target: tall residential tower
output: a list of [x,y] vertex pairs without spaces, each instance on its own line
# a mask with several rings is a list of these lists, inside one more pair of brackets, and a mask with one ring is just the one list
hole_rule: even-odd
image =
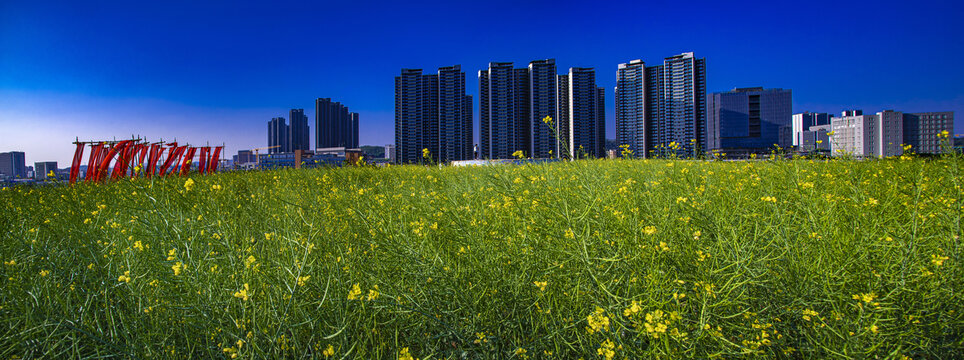
[[291,109],[289,113],[290,127],[290,142],[292,151],[299,150],[310,150],[308,120],[303,109]]
[[472,114],[471,97],[466,95],[464,74],[459,65],[439,68],[437,74],[422,74],[422,69],[402,69],[400,76],[395,77],[395,129],[396,163],[415,163],[423,161],[423,149],[428,151],[433,160],[441,162],[470,159],[473,157],[472,137]]
[[696,57],[691,52],[665,58],[662,65],[647,67],[639,59],[618,66],[617,73],[616,105],[617,141],[628,146],[639,156],[647,156],[672,152],[678,155],[695,155],[706,150],[706,76],[705,59]]
[[272,153],[285,153],[291,151],[290,142],[290,137],[289,133],[290,129],[284,117],[277,117],[268,122],[268,146],[272,148],[267,152]]

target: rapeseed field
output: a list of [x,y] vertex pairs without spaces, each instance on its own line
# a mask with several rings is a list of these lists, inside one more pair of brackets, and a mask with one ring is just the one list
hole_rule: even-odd
[[588,160],[542,164],[473,167],[397,166],[225,173],[187,178],[136,179],[104,184],[7,188],[0,195],[0,358],[381,358],[418,359],[850,358],[931,359],[964,357],[964,268],[961,261],[962,159],[954,155],[935,159],[702,161],[690,160]]

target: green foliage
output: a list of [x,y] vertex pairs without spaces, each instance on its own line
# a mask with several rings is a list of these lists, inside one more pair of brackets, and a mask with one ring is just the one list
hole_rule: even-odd
[[0,189],[0,357],[279,358],[389,358],[400,357],[480,359],[523,358],[901,358],[958,358],[964,355],[964,276],[961,255],[961,158],[947,157],[935,160],[825,161],[802,160],[738,162],[670,160],[582,161],[470,168],[405,166],[241,172],[199,177],[127,180],[106,185]]

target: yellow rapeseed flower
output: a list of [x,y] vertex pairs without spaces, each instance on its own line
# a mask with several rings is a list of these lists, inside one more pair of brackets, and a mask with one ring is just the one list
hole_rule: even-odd
[[629,307],[625,308],[623,313],[625,317],[633,318],[637,313],[638,314],[642,309],[639,305],[638,301],[633,300]]
[[39,274],[42,276],[40,277],[46,277],[50,272],[47,270],[41,270]]
[[334,349],[332,345],[330,344],[329,344],[322,354],[327,358],[328,358],[334,355]]
[[400,350],[398,354],[398,360],[417,360],[417,358],[415,358],[410,354],[408,346]]
[[233,294],[234,297],[242,299],[243,301],[247,301],[248,300],[250,296],[248,292],[249,292],[249,287],[248,283],[244,283],[243,285],[243,289],[241,289]]
[[600,346],[597,350],[597,354],[603,357],[607,360],[611,360],[614,357],[615,353],[613,349],[615,348],[615,345],[610,339],[606,339]]
[[184,186],[185,190],[187,191],[191,191],[193,188],[195,184],[195,182],[190,178],[189,178],[185,181]]
[[182,271],[184,267],[183,263],[182,262],[178,262],[172,266],[172,270],[173,270],[175,276],[179,276]]
[[545,291],[546,285],[547,287],[547,282],[545,281],[533,281],[534,285],[537,286],[540,290],[541,291]]
[[362,291],[361,290],[358,284],[357,283],[352,286],[352,288],[348,294],[348,300],[354,300],[359,299],[360,296]]
[[311,276],[310,275],[308,276],[304,276],[298,277],[297,282],[298,286],[305,286],[306,282],[310,279]]
[[942,266],[944,262],[944,261],[949,259],[949,257],[945,256],[935,255],[937,254],[932,254],[931,257],[931,263],[935,266]]
[[876,294],[873,292],[869,293],[857,294],[852,295],[852,299],[865,302],[865,303],[869,303],[873,301],[876,297]]
[[590,334],[603,331],[608,331],[610,323],[610,319],[605,315],[605,310],[597,306],[594,313],[587,316],[587,322],[589,326],[586,327],[587,332]]
[[646,235],[652,235],[656,233],[657,231],[656,227],[652,226],[647,226],[643,228],[643,233]]
[[368,294],[366,298],[366,300],[371,301],[377,299],[379,296],[378,287],[376,284],[373,289],[370,289]]
[[121,282],[130,283],[131,279],[129,275],[130,275],[130,271],[125,271],[124,274],[118,277],[118,281]]

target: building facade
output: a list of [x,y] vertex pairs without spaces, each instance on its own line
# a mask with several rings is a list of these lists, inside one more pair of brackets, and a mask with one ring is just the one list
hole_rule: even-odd
[[791,139],[792,140],[791,145],[795,147],[801,147],[803,132],[809,131],[812,126],[830,125],[831,114],[825,113],[820,113],[802,112],[804,113],[793,114],[791,121],[792,134]]
[[615,110],[616,140],[619,145],[627,145],[629,150],[639,156],[645,156],[647,147],[646,124],[647,117],[646,84],[646,69],[644,61],[636,59],[627,63],[619,64],[617,70],[617,78],[615,90]]
[[831,149],[830,145],[831,143],[828,135],[831,130],[831,126],[828,122],[828,124],[810,126],[807,130],[800,132],[799,136],[797,149],[801,151],[806,151],[829,152]]
[[617,70],[617,90],[616,94],[617,114],[617,142],[628,145],[638,156],[666,155],[672,153],[683,156],[694,156],[703,153],[707,147],[706,134],[706,70],[704,58],[697,58],[690,52],[665,58],[661,65],[647,67],[641,60],[635,60],[621,65]]
[[467,140],[474,138],[471,125],[473,118],[471,106],[465,103],[473,101],[465,93],[464,74],[459,65],[438,68],[438,74],[422,74],[422,69],[402,69],[401,74],[395,78],[395,143],[396,163],[416,163],[423,162],[423,148],[428,151],[433,160],[441,162],[470,159],[473,152],[472,142]]
[[283,117],[277,117],[268,122],[268,146],[271,147],[268,152],[272,154],[275,153],[283,153],[291,151],[290,144],[289,126]]
[[25,178],[27,175],[27,168],[25,162],[25,152],[10,152],[0,153],[0,175],[13,178]]
[[395,145],[393,144],[388,144],[384,146],[384,156],[388,161],[390,163],[395,163],[396,154]]
[[[555,59],[532,60],[528,66],[529,82],[528,91],[529,104],[528,128],[529,146],[526,155],[535,158],[543,158],[558,157],[560,153],[560,144],[557,140],[557,133],[560,139],[567,139],[569,135],[559,134],[564,129],[568,129],[568,125],[558,117],[558,93],[559,89],[558,76]],[[554,120],[551,125],[542,120],[548,116]]]
[[58,170],[58,162],[35,162],[34,169],[34,179],[46,179],[51,172],[53,172],[55,177]]
[[569,69],[568,79],[569,91],[564,101],[568,102],[569,115],[567,120],[569,124],[569,134],[568,143],[570,150],[569,156],[575,158],[586,157],[604,157],[603,144],[598,143],[599,137],[597,133],[599,129],[598,122],[599,118],[598,105],[598,88],[595,82],[595,72],[593,68],[574,68]]
[[310,150],[309,135],[309,129],[307,116],[304,113],[304,109],[292,109],[289,111],[290,131],[290,142],[291,150]]
[[349,111],[349,108],[339,102],[333,101],[329,98],[317,98],[315,104],[315,118],[316,148],[332,148],[336,147],[353,148],[358,148],[358,114]]
[[903,132],[903,113],[887,110],[873,114],[864,115],[861,110],[850,110],[842,112],[841,117],[832,117],[831,122],[832,135],[830,137],[832,155],[848,155],[860,157],[878,157],[897,156],[902,154]]
[[911,149],[917,153],[937,154],[942,152],[940,139],[936,136],[945,130],[949,134],[954,134],[954,112],[925,112],[923,113],[903,113],[903,126],[904,144],[911,145]]
[[528,72],[515,69],[512,62],[490,62],[488,69],[479,71],[480,97],[480,158],[487,159],[505,159],[511,157],[514,152],[518,150],[526,151],[529,147],[524,135],[528,132],[529,114],[518,110],[526,107],[528,101],[522,98],[528,89]]
[[754,88],[738,88],[731,91],[711,94],[707,99],[706,117],[707,150],[719,150],[732,154],[741,153],[766,153],[777,146],[784,148],[791,146],[790,139],[780,133],[792,124],[792,94],[790,89],[765,89],[761,87]]

